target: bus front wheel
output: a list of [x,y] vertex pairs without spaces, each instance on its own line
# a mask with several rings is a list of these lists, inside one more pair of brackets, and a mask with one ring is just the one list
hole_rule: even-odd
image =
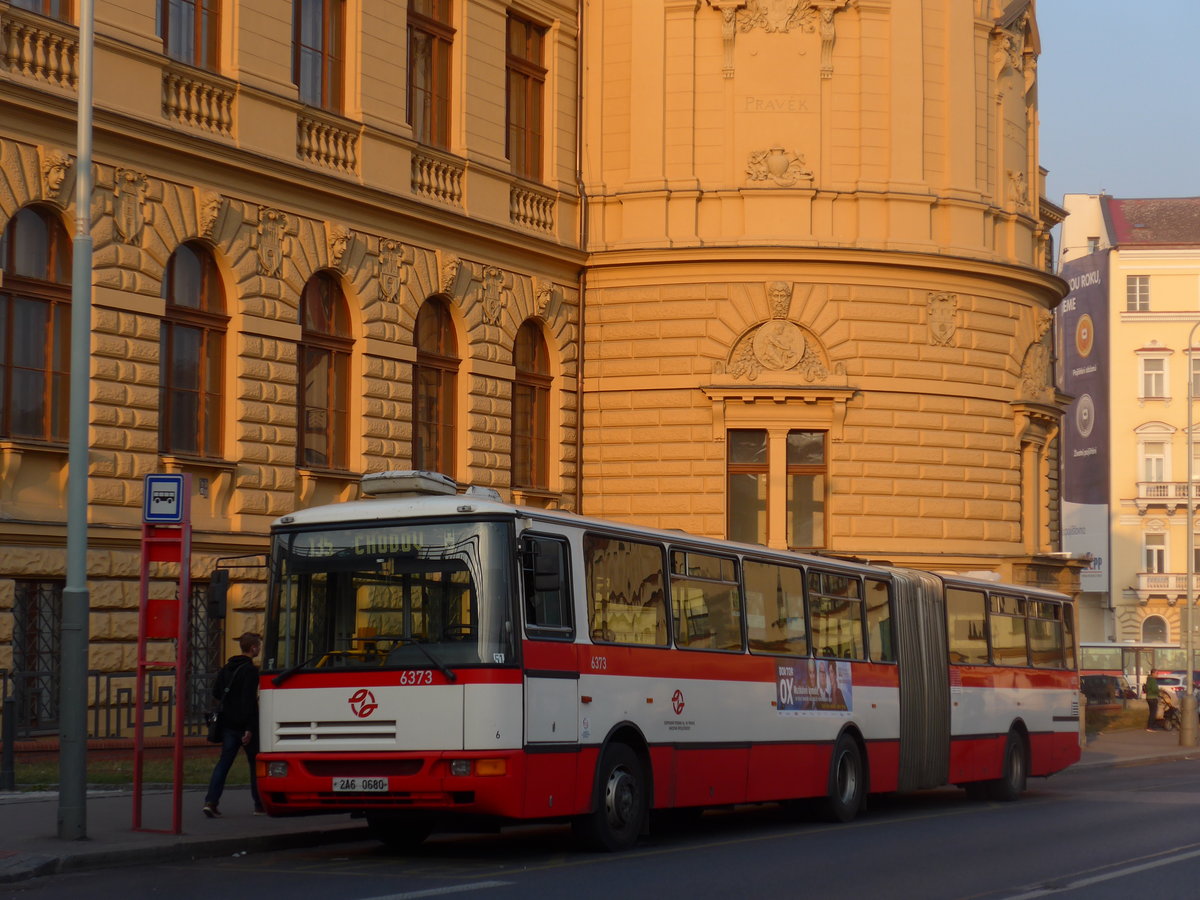
[[831,761],[825,810],[829,819],[839,822],[848,822],[854,819],[862,806],[865,787],[865,773],[861,751],[857,742],[849,734],[843,734],[836,743]]
[[593,811],[575,820],[573,826],[576,835],[584,844],[593,848],[611,851],[626,849],[634,844],[640,834],[647,815],[648,801],[645,776],[642,765],[634,751],[625,744],[612,743],[602,753],[599,770],[598,795],[595,800]]

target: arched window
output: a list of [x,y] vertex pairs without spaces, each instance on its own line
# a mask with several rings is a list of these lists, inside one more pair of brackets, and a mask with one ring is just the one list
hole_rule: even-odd
[[1166,621],[1160,616],[1152,615],[1146,618],[1142,624],[1142,641],[1147,642],[1164,643],[1168,641],[1168,629]]
[[527,320],[517,333],[514,352],[515,380],[513,387],[512,428],[511,483],[514,488],[547,489],[549,485],[550,427],[550,395],[551,379],[547,348],[539,327],[533,320]]
[[48,210],[30,206],[17,211],[0,237],[0,270],[4,271],[0,287],[0,436],[59,442],[68,440],[71,276],[72,254],[70,239],[59,218]]
[[442,301],[431,297],[421,308],[417,317],[415,329],[416,363],[414,367],[413,386],[414,397],[413,468],[438,471],[451,477],[455,477],[455,400],[459,362],[452,321],[448,309]]
[[160,450],[164,453],[218,458],[222,456],[222,393],[225,340],[228,320],[222,283],[216,264],[209,250],[199,243],[189,242],[178,247],[167,263],[161,291],[167,305],[160,335]]
[[322,272],[313,276],[306,285],[301,300],[301,342],[298,355],[300,370],[297,465],[304,467],[343,469],[348,468],[349,402],[350,367],[353,344],[350,331],[348,307],[340,284],[332,275]]

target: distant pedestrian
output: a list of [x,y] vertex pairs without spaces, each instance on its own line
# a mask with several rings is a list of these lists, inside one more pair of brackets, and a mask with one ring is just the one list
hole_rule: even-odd
[[1144,687],[1148,708],[1148,716],[1146,728],[1147,732],[1156,730],[1156,725],[1159,696],[1160,690],[1156,678],[1151,674],[1146,680]]
[[203,812],[209,818],[220,817],[219,803],[228,773],[237,756],[239,748],[244,750],[248,760],[250,772],[250,788],[256,815],[265,814],[260,801],[255,778],[255,758],[259,747],[258,670],[253,661],[261,651],[262,641],[260,634],[248,632],[237,638],[241,652],[230,657],[219,673],[213,688],[213,695],[221,704],[218,720],[222,735],[221,754],[214,768],[204,803]]

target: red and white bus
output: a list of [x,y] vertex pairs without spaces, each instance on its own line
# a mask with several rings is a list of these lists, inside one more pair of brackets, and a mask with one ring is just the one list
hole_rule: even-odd
[[592,845],[613,849],[630,846],[647,827],[649,812],[820,797],[834,820],[853,819],[869,792],[911,791],[954,783],[981,797],[1015,799],[1028,777],[1054,774],[1079,759],[1079,689],[1072,603],[1061,594],[653,530],[501,502],[494,492],[461,487],[437,473],[395,472],[363,477],[364,500],[298,511],[274,523],[261,694],[262,742],[256,768],[261,799],[272,816],[344,812],[365,817],[376,835],[389,844],[415,843],[436,830],[488,822],[565,819]]

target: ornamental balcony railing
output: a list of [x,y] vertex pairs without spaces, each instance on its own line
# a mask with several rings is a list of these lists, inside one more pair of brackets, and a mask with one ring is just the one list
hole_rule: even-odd
[[[1140,602],[1145,603],[1154,598],[1162,598],[1172,605],[1181,600],[1186,600],[1188,593],[1188,573],[1144,573],[1137,573],[1137,583],[1135,589]],[[1193,574],[1194,597],[1200,598],[1200,574]]]
[[536,231],[549,232],[554,231],[556,199],[553,194],[518,184],[513,184],[510,188],[510,222]]
[[359,167],[361,126],[344,119],[322,114],[307,107],[297,118],[297,157],[310,163],[334,169],[347,174],[356,174]]
[[[1137,482],[1137,495],[1134,500],[1139,512],[1143,514],[1152,507],[1165,507],[1169,515],[1181,507],[1186,507],[1188,500],[1188,482],[1151,481],[1151,482]],[[1200,480],[1193,484],[1193,498],[1200,506]]]
[[413,191],[417,196],[454,206],[463,206],[463,183],[465,170],[462,163],[451,158],[433,154],[425,150],[414,150],[412,155],[411,186]]
[[189,127],[202,129],[226,137],[232,137],[236,83],[207,72],[169,62],[163,73],[162,96],[162,111],[165,118]]
[[57,88],[73,90],[77,87],[79,46],[77,27],[13,7],[0,10],[0,53],[4,68],[13,75],[38,81]]

